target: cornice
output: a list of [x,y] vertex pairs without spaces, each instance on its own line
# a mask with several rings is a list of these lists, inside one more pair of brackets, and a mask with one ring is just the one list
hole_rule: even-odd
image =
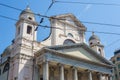
[[42,49],[37,52],[36,52],[35,56],[36,55],[35,57],[37,57],[43,54],[49,53],[50,54],[59,56],[71,59],[85,62],[85,63],[89,63],[92,64],[106,67],[111,68],[113,67],[113,65],[109,65],[102,63],[95,62],[91,61],[81,58],[80,58],[73,56],[65,54],[62,53],[55,50],[53,50],[46,48],[44,48]]
[[18,20],[17,24],[16,22],[16,26],[21,22],[25,23],[24,22],[31,24],[38,26],[38,23],[34,21],[32,21],[28,19],[20,18],[20,20]]
[[112,65],[107,65],[103,63],[94,62],[92,61],[81,58],[69,55],[65,54],[62,53],[55,50],[53,50],[46,48],[46,51],[44,51],[49,53],[50,52],[52,54],[56,54],[56,55],[68,58],[75,60],[82,61],[88,63],[97,65],[102,66],[109,67],[107,68],[112,68],[114,66]]

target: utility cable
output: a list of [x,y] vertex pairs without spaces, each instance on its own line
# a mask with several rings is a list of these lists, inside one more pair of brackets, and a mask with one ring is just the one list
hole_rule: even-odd
[[114,41],[107,45],[106,48],[110,47],[110,46],[115,44],[116,43],[120,41],[120,39],[118,39]]
[[16,19],[12,18],[2,15],[0,15],[0,17],[4,18],[15,21],[19,21]]
[[80,21],[83,23],[91,24],[104,25],[117,27],[120,27],[120,25],[111,24],[103,23],[92,22]]
[[52,1],[47,10],[45,13],[45,15],[46,15],[48,11],[49,11],[56,1],[54,0],[52,0]]
[[[120,35],[120,33],[115,33],[107,32],[95,31],[94,32],[96,33],[109,34],[116,35]],[[63,30],[63,29],[51,26],[44,25],[46,26],[42,25],[39,24],[38,26],[46,28],[52,28],[56,29]],[[0,15],[0,17],[5,18],[10,20],[19,21],[17,19],[11,18],[6,16]],[[65,30],[70,30],[75,31],[77,30],[67,29]],[[88,31],[85,32],[93,32],[93,31],[86,30]]]
[[[105,25],[109,26],[120,27],[120,25],[116,25],[112,24],[101,23],[93,22],[81,21],[83,23],[92,24]],[[50,17],[48,16],[35,13],[30,13],[36,15],[43,18],[44,16],[44,18],[48,18],[49,19],[50,18],[60,20],[64,20],[65,22],[66,19],[57,18],[53,17]],[[20,11],[22,11],[24,10],[14,7],[4,4],[0,3],[0,5],[10,8]],[[43,19],[41,19],[40,22],[41,24],[43,21]],[[66,20],[69,21],[73,21],[71,20]],[[56,2],[56,1],[55,0],[55,2]],[[4,17],[5,17],[5,16],[4,15]],[[75,21],[74,20],[74,22],[75,22]]]
[[80,2],[68,1],[59,1],[57,0],[56,3],[62,3],[75,4],[83,4],[81,5],[86,4],[99,5],[105,5],[108,6],[106,5],[111,6],[120,6],[120,4],[116,4],[108,3],[97,3],[85,2]]

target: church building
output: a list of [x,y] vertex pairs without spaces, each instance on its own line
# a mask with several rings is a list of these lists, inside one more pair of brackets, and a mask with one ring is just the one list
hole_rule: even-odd
[[[101,42],[98,36],[97,36],[93,33],[91,37],[89,39],[89,46],[86,42],[85,37],[86,27],[72,14],[65,14],[54,16],[52,16],[49,18],[51,26],[51,31],[48,37],[44,40],[40,42],[37,41],[37,30],[36,30],[39,24],[36,22],[34,13],[33,13],[29,7],[26,8],[26,9],[21,12],[19,16],[19,20],[16,23],[16,29],[15,38],[12,44],[7,47],[1,55],[0,70],[0,80],[114,80],[113,74],[112,72],[114,65],[104,57],[104,47]],[[43,35],[45,34],[41,34],[39,35]]]

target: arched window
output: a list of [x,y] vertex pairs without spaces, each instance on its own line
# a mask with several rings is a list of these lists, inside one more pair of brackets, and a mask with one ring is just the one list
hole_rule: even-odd
[[3,71],[3,73],[9,70],[9,63],[5,64]]
[[92,43],[91,41],[90,45],[94,44]]
[[30,20],[32,20],[32,18],[30,17],[27,18]]
[[69,32],[67,36],[69,37],[73,37],[74,36],[70,33]]
[[32,27],[28,25],[27,28],[27,34],[31,34],[32,32]]
[[64,45],[74,44],[75,42],[74,41],[70,39],[66,39],[63,44]]
[[98,50],[101,55],[101,49]]

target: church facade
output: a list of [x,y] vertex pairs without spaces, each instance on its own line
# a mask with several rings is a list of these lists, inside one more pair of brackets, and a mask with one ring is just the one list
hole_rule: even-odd
[[16,33],[15,38],[12,44],[6,48],[4,52],[1,54],[0,73],[0,80],[114,80],[113,74],[112,72],[114,65],[106,59],[104,57],[104,47],[101,43],[99,38],[93,33],[89,40],[89,45],[86,44],[85,37],[86,28],[74,15],[70,14],[66,14],[55,16],[50,17],[49,19],[52,27],[51,28],[51,32],[48,38],[41,42],[37,42],[37,31],[38,23],[36,22],[34,13],[31,11],[29,7],[28,7],[20,13],[19,19],[16,24]]

